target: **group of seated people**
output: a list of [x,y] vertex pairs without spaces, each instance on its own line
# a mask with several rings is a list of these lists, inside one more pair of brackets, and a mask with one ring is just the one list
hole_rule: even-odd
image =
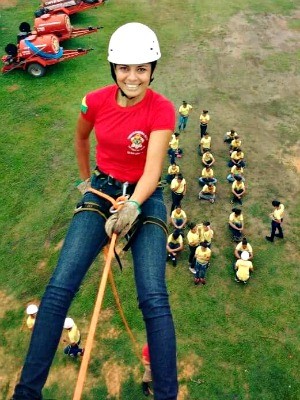
[[215,159],[211,151],[211,137],[207,130],[204,135],[200,140],[199,149],[199,154],[201,155],[201,159],[203,166],[202,172],[199,178],[199,183],[202,187],[198,195],[199,200],[206,200],[210,202],[210,203],[214,203],[216,198],[216,186],[217,180],[214,176],[214,172],[212,167],[215,162]]

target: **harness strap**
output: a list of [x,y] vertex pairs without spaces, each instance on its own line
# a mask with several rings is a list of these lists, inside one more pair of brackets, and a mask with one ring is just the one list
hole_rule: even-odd
[[106,213],[103,212],[101,206],[96,203],[92,202],[83,202],[83,201],[78,203],[74,211],[74,215],[82,211],[92,211],[96,212],[106,220],[107,220],[108,217]]

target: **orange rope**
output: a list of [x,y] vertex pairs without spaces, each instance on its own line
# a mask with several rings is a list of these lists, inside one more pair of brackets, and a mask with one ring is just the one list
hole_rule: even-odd
[[73,400],[80,400],[82,395],[87,370],[90,358],[94,337],[99,316],[101,309],[103,299],[111,264],[112,259],[114,255],[114,248],[117,236],[116,234],[113,234],[111,240],[108,253],[100,283],[97,297],[87,338],[84,355],[82,359],[81,365],[79,373],[77,382],[74,393]]

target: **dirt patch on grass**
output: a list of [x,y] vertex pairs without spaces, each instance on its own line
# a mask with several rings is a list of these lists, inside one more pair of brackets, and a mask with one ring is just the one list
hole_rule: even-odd
[[[12,92],[16,91],[20,89],[20,86],[16,84],[15,84],[13,85],[12,85],[8,87],[7,86],[7,91],[10,92]],[[1,9],[1,5],[0,7]]]
[[120,399],[121,387],[122,383],[126,380],[126,376],[128,376],[128,368],[115,362],[108,361],[103,364],[102,373],[105,379],[106,384],[107,388],[110,398]]
[[1,0],[0,5],[0,9],[12,8],[16,6],[18,2],[18,0]]
[[185,358],[179,361],[179,380],[184,380],[191,379],[195,373],[198,373],[203,364],[203,362],[202,358],[194,354],[190,354]]
[[18,306],[18,303],[16,302],[12,296],[6,294],[6,292],[2,291],[0,291],[0,318],[2,318],[9,309],[12,309]]

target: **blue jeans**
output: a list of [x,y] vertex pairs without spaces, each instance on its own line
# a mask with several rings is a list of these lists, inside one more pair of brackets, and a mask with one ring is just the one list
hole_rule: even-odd
[[180,130],[184,130],[186,127],[188,119],[188,116],[184,116],[180,115],[179,118],[179,122],[178,129]]
[[205,277],[208,263],[203,263],[203,264],[196,261],[195,265],[196,275],[195,273],[195,278],[200,278],[204,279]]
[[[40,305],[31,339],[30,345],[23,368],[19,384],[15,388],[14,400],[42,400],[42,389],[46,381],[61,335],[65,318],[72,300],[78,290],[87,271],[102,248],[108,241],[104,226],[105,220],[97,212],[89,211],[83,211],[76,214],[73,218],[63,246],[57,266],[48,284]],[[147,339],[149,346],[153,378],[154,398],[158,400],[176,400],[178,388],[177,379],[175,331],[168,300],[168,295],[165,281],[166,253],[166,240],[165,233],[157,224],[146,223],[140,229],[134,238],[131,247],[133,258],[135,279],[139,303],[139,307],[142,311],[147,333]],[[157,189],[152,195],[142,206],[143,213],[148,216],[153,216],[166,221],[166,209],[163,202],[162,189]],[[118,196],[117,189],[114,185],[110,185],[98,177],[92,176],[92,187],[97,189],[101,188],[107,194]],[[85,193],[84,200],[110,207],[108,203],[92,193]]]
[[170,160],[170,164],[174,164],[176,160],[176,150],[170,148],[169,150],[168,148],[168,153]]

